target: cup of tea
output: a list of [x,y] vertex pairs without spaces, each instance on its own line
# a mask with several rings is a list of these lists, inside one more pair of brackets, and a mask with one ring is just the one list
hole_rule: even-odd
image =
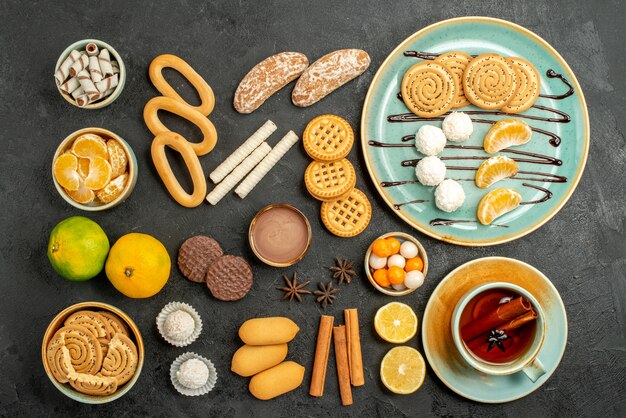
[[533,295],[520,286],[505,282],[491,282],[477,286],[460,298],[453,312],[451,328],[454,344],[465,361],[476,370],[491,375],[508,375],[522,371],[533,382],[547,372],[538,357],[545,335],[545,322],[541,307]]

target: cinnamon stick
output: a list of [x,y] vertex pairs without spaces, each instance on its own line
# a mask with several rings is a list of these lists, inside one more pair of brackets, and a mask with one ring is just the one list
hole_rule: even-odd
[[321,397],[323,394],[329,354],[333,329],[334,317],[330,316],[322,315],[320,319],[313,368],[309,394],[312,396]]
[[[506,334],[513,330],[521,327],[532,321],[536,320],[537,314],[533,308],[531,311],[521,315],[506,323],[498,326],[497,329],[502,331]],[[489,343],[483,339],[476,338],[468,343],[467,344],[468,348],[474,352],[479,351],[483,349],[486,350]]]
[[364,378],[362,360],[362,355],[359,331],[358,312],[356,308],[344,310],[348,355],[348,359],[350,374],[350,378],[352,386],[360,386],[364,385]]
[[337,370],[341,401],[343,406],[347,406],[352,404],[352,395],[350,381],[350,375],[348,361],[345,326],[333,327],[333,332],[336,364]]
[[529,301],[522,297],[519,297],[509,302],[499,305],[495,310],[465,325],[461,330],[461,335],[464,341],[468,342],[508,321],[510,321],[533,309]]

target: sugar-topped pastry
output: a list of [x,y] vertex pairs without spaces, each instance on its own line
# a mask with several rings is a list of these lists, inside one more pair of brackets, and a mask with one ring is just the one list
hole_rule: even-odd
[[415,146],[419,152],[427,156],[433,156],[442,152],[446,144],[446,136],[441,129],[432,125],[423,125],[417,132],[415,138]]
[[442,125],[443,132],[448,140],[455,142],[463,142],[468,139],[469,139],[473,132],[473,125],[470,117],[465,112],[452,112],[444,118]]
[[421,159],[417,164],[415,169],[416,177],[421,184],[425,186],[436,186],[445,179],[446,167],[444,163],[436,156],[429,156]]
[[457,181],[450,179],[446,179],[438,185],[437,189],[435,191],[435,202],[437,207],[443,211],[448,212],[454,212],[462,206],[465,200],[465,193],[461,185]]

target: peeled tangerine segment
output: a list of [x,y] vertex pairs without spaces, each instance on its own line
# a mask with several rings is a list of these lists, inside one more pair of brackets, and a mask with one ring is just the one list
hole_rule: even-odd
[[108,159],[109,155],[105,141],[99,135],[93,134],[82,134],[74,141],[71,149],[72,153],[79,157],[87,158],[91,159],[96,158]]
[[497,218],[513,210],[519,206],[521,202],[521,195],[514,190],[507,188],[498,188],[486,194],[481,200],[477,209],[477,216],[479,221],[484,225],[488,225]]
[[77,190],[73,191],[66,189],[65,190],[67,194],[70,198],[78,203],[85,204],[91,203],[94,199],[95,195],[94,191],[85,186],[85,182],[81,179],[79,179],[79,186]]
[[511,158],[504,156],[495,156],[488,159],[481,164],[476,172],[475,181],[477,187],[482,188],[486,188],[503,179],[515,176],[518,171],[518,164]]
[[112,170],[111,166],[108,161],[102,158],[96,157],[91,160],[89,168],[89,173],[85,180],[85,185],[89,188],[93,190],[98,190],[103,188],[110,182],[111,178]]
[[530,141],[532,134],[531,128],[523,121],[515,119],[506,119],[498,122],[490,129],[484,139],[484,143],[483,145],[486,152],[492,154],[511,146],[523,145]]
[[114,200],[121,194],[125,187],[128,176],[128,174],[123,174],[116,178],[111,181],[103,188],[97,192],[97,197],[100,201],[104,203],[108,203]]
[[87,177],[89,173],[89,169],[90,161],[88,158],[78,158],[78,165],[77,169],[78,173],[83,180]]
[[122,175],[126,170],[128,162],[128,158],[124,149],[117,141],[113,139],[109,139],[106,144],[108,151],[109,159],[112,169],[112,177],[115,178]]
[[65,153],[58,157],[54,162],[53,167],[53,171],[55,178],[60,185],[67,190],[74,191],[78,190],[79,188],[80,177],[77,171],[78,165],[78,159],[73,155],[69,153]]

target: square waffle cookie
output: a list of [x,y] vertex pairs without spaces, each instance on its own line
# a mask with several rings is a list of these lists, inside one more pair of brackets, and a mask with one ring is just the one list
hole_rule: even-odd
[[313,197],[319,200],[324,201],[336,199],[350,192],[354,187],[356,183],[356,174],[353,165],[346,158],[336,161],[326,162],[314,161],[310,163],[305,172],[304,177],[306,188]]
[[321,219],[325,226],[332,234],[342,237],[352,237],[357,235],[364,231],[370,222],[372,211],[371,205],[366,195],[358,189],[354,188],[350,193],[335,200],[322,202],[321,211]]
[[303,135],[303,143],[305,150],[310,157],[318,161],[334,161],[344,158],[350,151],[354,142],[354,134],[352,129],[348,122],[339,116],[326,114],[316,117],[308,123]]

